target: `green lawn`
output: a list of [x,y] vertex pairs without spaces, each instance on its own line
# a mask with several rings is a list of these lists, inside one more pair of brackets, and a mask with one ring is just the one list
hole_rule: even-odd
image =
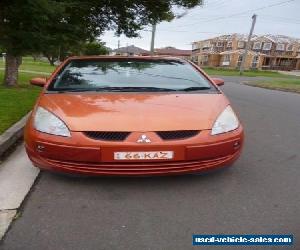
[[[39,76],[45,76],[47,75],[19,72],[19,87],[15,88],[5,88],[2,84],[3,79],[4,71],[0,69],[0,134],[2,133],[12,125],[22,118],[23,116],[31,110],[39,93],[41,89],[40,87],[36,87],[29,84],[29,79]],[[23,64],[20,69],[43,72],[52,72],[55,68],[44,62],[33,62],[33,60],[27,59],[29,60],[24,59]],[[1,61],[0,68],[3,68],[3,64]]]
[[300,78],[298,79],[274,79],[259,81],[248,82],[245,84],[252,86],[278,90],[292,92],[300,93]]
[[[283,74],[276,72],[271,71],[255,70],[256,71],[252,70],[253,71],[246,70],[248,71],[244,71],[243,76],[252,77],[264,77],[283,78],[296,78],[298,77]],[[239,71],[234,69],[214,68],[205,67],[201,68],[208,74],[211,75],[230,76],[240,76]]]
[[[20,67],[20,70],[25,70],[41,72],[45,72],[49,73],[53,72],[56,67],[55,66],[51,66],[47,61],[35,61],[30,57],[25,57],[24,56],[23,61]],[[0,60],[0,68],[4,68],[4,65],[2,60]]]

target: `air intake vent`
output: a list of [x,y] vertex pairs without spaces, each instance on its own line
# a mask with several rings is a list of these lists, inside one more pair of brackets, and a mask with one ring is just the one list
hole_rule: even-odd
[[179,130],[177,131],[160,131],[156,132],[159,137],[164,140],[171,140],[186,139],[195,136],[201,132],[197,130]]
[[123,141],[129,136],[130,132],[106,132],[100,131],[102,132],[96,131],[87,131],[83,133],[88,137],[92,139],[98,140],[111,141]]

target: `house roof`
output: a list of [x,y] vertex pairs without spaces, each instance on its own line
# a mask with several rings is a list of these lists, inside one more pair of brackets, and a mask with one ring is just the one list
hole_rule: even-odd
[[155,54],[160,55],[164,55],[181,56],[190,56],[192,54],[192,50],[183,50],[172,47],[167,47],[163,48],[156,48],[155,50]]
[[229,34],[216,37],[215,38],[215,39],[220,40],[233,41],[231,40],[235,39],[243,41],[247,41],[248,38],[247,35],[243,34],[235,33],[231,34]]
[[[240,41],[247,41],[248,39],[248,35],[237,33],[233,33],[231,34],[227,34],[211,38],[203,40],[202,41],[216,40],[216,41],[220,40],[218,41],[233,41],[231,40],[236,39]],[[254,35],[252,36],[252,40],[253,40],[258,36]]]
[[[251,40],[254,41],[269,41],[275,43],[300,43],[300,39],[283,35],[278,35],[266,34],[264,35],[259,35],[261,36],[255,35],[253,35]],[[235,38],[240,41],[247,41],[248,39],[248,35],[236,33],[232,33],[234,34],[229,34],[218,36],[216,37],[203,40],[202,41],[216,40],[225,41],[230,41],[234,39]]]
[[277,35],[268,34],[260,36],[259,36],[254,40],[257,41],[265,41],[267,40],[274,43],[286,43],[290,44],[299,43],[300,41],[300,39],[283,35]]
[[141,48],[137,47],[133,45],[132,45],[125,47],[121,47],[117,49],[116,49],[112,51],[118,53],[122,53],[139,54],[144,54],[149,55],[150,53],[150,51],[145,50]]

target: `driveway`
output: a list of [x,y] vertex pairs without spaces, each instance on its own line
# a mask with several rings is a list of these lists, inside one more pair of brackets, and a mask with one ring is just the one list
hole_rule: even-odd
[[[300,249],[300,156],[300,95],[256,88],[239,84],[238,78],[226,78],[227,82],[223,89],[238,112],[246,130],[246,143],[242,156],[233,167],[207,175],[197,175],[151,178],[67,178],[48,173],[42,173],[24,204],[19,217],[13,224],[0,247],[4,250],[37,250],[70,249],[75,250],[108,249],[197,249],[192,246],[192,234],[294,234],[296,243],[293,247],[243,247],[243,249]],[[199,247],[199,249],[242,249],[230,247]]]
[[279,73],[290,75],[295,76],[300,76],[300,70],[295,70],[293,71],[279,71]]

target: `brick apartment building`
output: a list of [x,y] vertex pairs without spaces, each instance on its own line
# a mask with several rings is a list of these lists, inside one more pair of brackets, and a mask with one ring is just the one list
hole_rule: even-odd
[[[265,35],[261,36],[253,36],[251,42],[250,47],[245,62],[245,69],[251,69],[278,70],[300,70],[300,39],[293,38],[281,35]],[[229,35],[224,35],[213,38],[195,42],[193,42],[192,53],[192,60],[200,66],[220,67],[239,68],[242,61],[246,46],[247,36],[240,34],[233,34]]]

